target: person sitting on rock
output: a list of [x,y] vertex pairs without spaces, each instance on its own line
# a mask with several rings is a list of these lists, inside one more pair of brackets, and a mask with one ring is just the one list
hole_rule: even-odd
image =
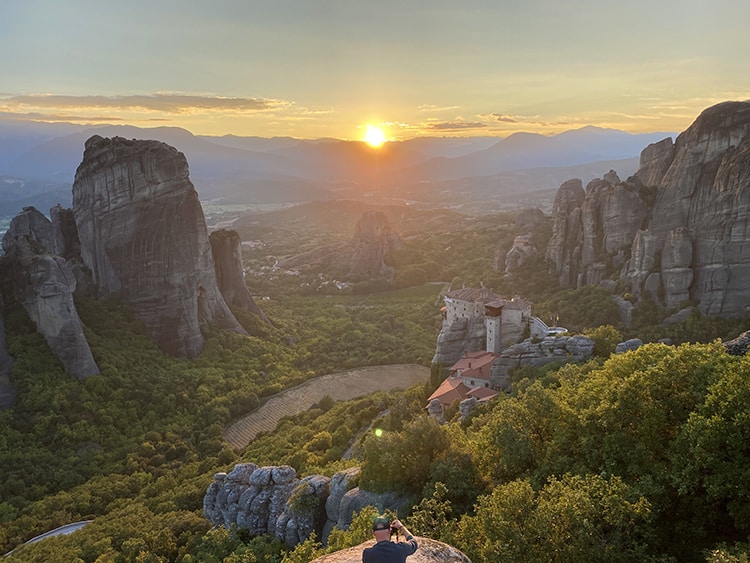
[[[408,556],[414,554],[418,547],[417,541],[404,525],[397,518],[389,523],[388,519],[379,515],[373,521],[372,532],[377,544],[363,550],[362,563],[405,563]],[[391,541],[391,536],[392,530],[403,534],[405,541],[401,541],[395,542]]]

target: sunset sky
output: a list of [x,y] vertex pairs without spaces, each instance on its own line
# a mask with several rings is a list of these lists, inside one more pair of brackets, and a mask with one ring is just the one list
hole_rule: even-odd
[[684,130],[704,108],[720,101],[750,99],[750,2],[743,0],[500,0],[489,1],[397,0],[0,0],[0,116],[80,123],[128,123],[141,126],[178,125],[198,134],[362,138],[368,125],[383,127],[389,140],[421,136],[505,136],[518,130],[551,134],[592,124],[635,132]]

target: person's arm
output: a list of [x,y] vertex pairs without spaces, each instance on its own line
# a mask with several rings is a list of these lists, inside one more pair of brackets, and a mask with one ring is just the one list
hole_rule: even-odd
[[397,518],[391,523],[391,527],[399,530],[403,534],[405,539],[412,547],[411,553],[413,553],[417,550],[418,546],[417,542],[413,535],[409,531]]

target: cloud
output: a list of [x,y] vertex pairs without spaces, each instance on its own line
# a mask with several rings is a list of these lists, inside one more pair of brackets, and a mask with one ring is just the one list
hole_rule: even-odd
[[514,123],[518,123],[518,119],[515,116],[508,114],[491,113],[490,116],[499,122]]
[[205,111],[267,112],[290,107],[292,102],[281,100],[257,98],[208,96],[162,93],[145,95],[109,96],[76,96],[44,94],[16,95],[0,100],[1,105],[5,110],[24,107],[114,110],[142,110],[178,114]]
[[454,110],[459,108],[461,106],[439,106],[432,104],[423,104],[418,106],[418,111],[434,111],[438,112],[441,111]]
[[21,113],[0,111],[0,119],[13,120],[25,120],[51,122],[64,122],[73,123],[77,122],[86,123],[95,123],[102,122],[106,123],[124,120],[120,118],[109,116],[77,115],[68,114],[50,113],[31,112]]
[[429,122],[424,124],[424,128],[432,130],[461,130],[487,127],[486,123],[480,122],[452,121],[447,121],[443,122]]

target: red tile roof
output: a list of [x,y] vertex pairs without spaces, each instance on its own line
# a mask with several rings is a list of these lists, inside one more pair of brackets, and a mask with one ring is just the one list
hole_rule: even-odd
[[467,395],[470,390],[470,388],[464,384],[461,377],[447,377],[441,384],[432,394],[428,399],[428,403],[434,399],[438,399],[442,405],[447,406],[458,400],[459,401],[463,400]]
[[481,403],[486,402],[495,397],[499,395],[498,391],[489,388],[481,387],[476,387],[469,390],[468,395],[470,397],[475,397]]
[[453,365],[448,369],[451,374],[459,372],[465,377],[472,376],[489,380],[490,374],[490,370],[494,361],[499,355],[493,352],[481,351],[476,352],[468,352]]

